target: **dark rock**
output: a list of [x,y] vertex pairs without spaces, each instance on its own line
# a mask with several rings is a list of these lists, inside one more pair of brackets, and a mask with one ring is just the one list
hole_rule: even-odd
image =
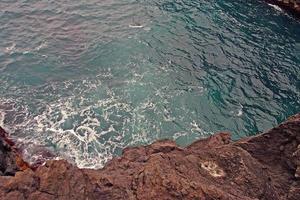
[[300,1],[298,0],[264,0],[268,3],[279,6],[280,7],[290,13],[299,18],[300,18]]
[[[16,162],[16,154],[13,150],[11,146],[6,138],[6,132],[0,126],[0,173],[3,175],[14,175],[15,173],[16,172],[20,170]],[[11,144],[13,144],[12,142]]]
[[230,141],[230,133],[219,133],[207,139],[197,141],[185,148],[178,147],[174,142],[166,140],[156,142],[147,146],[125,148],[122,157],[117,157],[108,162],[104,168],[98,170],[80,169],[63,160],[57,161],[50,160],[44,165],[39,167],[34,171],[29,168],[24,171],[17,172],[15,176],[6,177],[0,175],[0,199],[42,199],[47,200],[58,199],[62,200],[77,199],[179,199],[199,199],[208,200],[212,199],[231,200],[293,200],[300,199],[300,182],[298,178],[300,163],[299,151],[300,125],[300,114],[294,116],[282,124],[266,133],[234,142]]

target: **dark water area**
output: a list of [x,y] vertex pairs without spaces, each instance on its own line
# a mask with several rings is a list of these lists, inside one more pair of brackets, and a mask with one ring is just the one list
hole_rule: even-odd
[[0,0],[0,124],[10,131],[12,137],[24,144],[28,155],[35,155],[37,147],[46,147],[82,167],[100,167],[113,156],[120,154],[124,147],[149,143],[162,138],[174,139],[181,145],[187,145],[199,138],[203,138],[219,131],[231,131],[234,139],[256,134],[277,125],[288,117],[300,111],[300,21],[287,14],[278,8],[256,0],[215,0],[209,1],[197,0],[156,0],[150,1],[134,0],[94,0],[88,1],[50,0]]

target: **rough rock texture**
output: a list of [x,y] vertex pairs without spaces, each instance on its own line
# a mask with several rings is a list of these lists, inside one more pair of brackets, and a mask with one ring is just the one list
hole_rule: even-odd
[[286,10],[291,13],[298,17],[300,17],[300,0],[264,0],[268,3],[276,5],[280,7],[285,10]]
[[0,126],[0,175],[13,175],[18,171],[23,170],[29,167],[27,163],[23,161],[19,153],[14,148],[14,143],[10,140],[8,139],[7,134]]
[[156,142],[148,146],[126,148],[121,157],[113,158],[102,170],[79,169],[63,160],[57,161],[49,161],[43,166],[39,167],[34,171],[29,168],[18,172],[13,176],[0,176],[0,199],[6,200],[21,199],[43,200],[66,199],[133,199],[188,199],[211,200],[215,199],[242,200],[275,200],[279,199],[300,200],[300,114],[291,117],[288,121],[265,133],[235,142],[230,141],[230,133],[219,133],[207,139],[197,141],[185,148],[178,147],[174,142],[166,140]]

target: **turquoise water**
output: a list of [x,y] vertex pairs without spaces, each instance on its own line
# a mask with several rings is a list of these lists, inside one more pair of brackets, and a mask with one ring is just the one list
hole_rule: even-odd
[[300,22],[279,9],[255,0],[177,0],[155,0],[151,1],[113,0],[70,1],[66,0],[1,0],[0,5],[0,123],[25,147],[27,155],[37,155],[33,159],[38,159],[38,148],[45,147],[82,167],[102,167],[104,163],[114,155],[118,155],[124,147],[131,145],[146,144],[161,138],[175,139],[180,145],[186,145],[200,138],[206,137],[218,131],[231,131],[234,139],[251,135],[268,129],[284,120],[289,116],[300,111]]

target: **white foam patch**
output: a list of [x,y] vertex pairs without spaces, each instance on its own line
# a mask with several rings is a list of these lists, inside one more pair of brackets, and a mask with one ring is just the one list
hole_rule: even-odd
[[0,126],[3,127],[4,127],[4,123],[5,113],[0,110]]
[[[57,146],[58,151],[67,152],[61,156],[68,157],[76,163],[80,167],[86,167],[97,168],[102,167],[105,162],[112,157],[112,153],[109,148],[114,148],[114,144],[107,145],[104,143],[99,142],[102,135],[105,135],[115,131],[115,130],[112,124],[106,129],[100,132],[95,130],[100,126],[99,120],[84,114],[86,111],[90,111],[90,106],[85,107],[81,111],[74,108],[70,101],[64,99],[60,102],[48,105],[44,112],[31,119],[30,118],[22,124],[15,125],[15,130],[22,127],[26,129],[21,130],[35,135],[35,137],[30,138],[26,137],[19,140],[30,145],[28,149],[34,148],[38,145],[47,145],[47,140],[51,141],[52,144]],[[24,154],[32,161],[38,159],[39,155],[32,155],[32,151],[25,151]],[[91,149],[95,152],[89,152],[89,146],[93,146],[98,147]],[[71,121],[75,117],[82,118],[77,120]],[[105,104],[109,102],[101,102],[97,105]],[[109,105],[106,109],[110,109],[114,105]],[[110,116],[105,116],[108,121]],[[29,123],[29,127],[25,125]]]
[[278,6],[273,4],[272,4],[267,4],[276,10],[282,12],[284,11]]
[[141,25],[131,25],[130,23],[129,27],[132,28],[143,28],[145,26]]
[[209,132],[204,130],[205,129],[201,127],[201,124],[204,124],[199,122],[193,121],[190,123],[191,127],[191,133],[197,134],[196,135],[195,139],[196,138],[197,139],[204,138],[206,137],[214,134],[213,132]]
[[236,115],[237,116],[239,117],[243,115],[243,113],[242,109],[239,109]]
[[33,50],[38,51],[48,46],[48,43],[47,42],[43,42]]
[[[89,102],[89,98],[77,98],[76,96],[57,99],[59,101],[44,105],[43,111],[37,115],[29,114],[28,107],[16,107],[12,99],[5,102],[12,105],[12,110],[8,109],[5,111],[14,118],[9,120],[11,126],[15,131],[19,129],[28,134],[22,136],[21,142],[29,144],[28,148],[31,149],[38,145],[46,145],[50,141],[62,155],[62,157],[66,157],[75,162],[79,167],[92,168],[99,168],[103,166],[105,162],[111,159],[116,148],[123,148],[128,145],[143,141],[147,141],[144,130],[130,136],[127,142],[122,140],[129,135],[130,131],[122,128],[115,129],[115,126],[122,127],[127,127],[135,121],[131,117],[141,118],[137,112],[139,108],[133,108],[130,104],[123,102],[115,96],[114,92],[108,89],[107,93],[108,97],[104,99],[100,99],[96,101]],[[32,150],[23,152],[32,161],[39,159],[39,155],[32,155]],[[86,81],[82,84],[90,85],[89,89],[101,88],[101,83],[96,87]],[[21,115],[27,116],[19,123],[17,123],[17,118]],[[141,109],[146,109],[149,103],[143,103]],[[66,88],[70,87],[74,84],[66,83]],[[2,111],[1,118],[2,124],[4,119],[4,115]],[[101,113],[96,113],[97,109]]]
[[11,54],[15,51],[16,47],[16,44],[14,43],[12,43],[11,46],[9,46],[5,48],[5,52]]
[[48,43],[46,42],[42,42],[42,43],[34,48],[30,49],[31,48],[27,48],[21,49],[22,48],[17,48],[17,44],[15,43],[13,43],[9,46],[4,49],[4,52],[8,54],[19,53],[21,53],[25,55],[30,53],[39,51],[44,48],[48,46]]
[[[178,90],[172,90],[169,85],[170,81],[162,77],[167,71],[160,67],[158,72],[146,65],[146,68],[142,70],[136,67],[126,66],[131,69],[131,76],[116,79],[111,69],[109,68],[95,76],[94,80],[86,79],[61,82],[53,82],[43,87],[37,88],[20,88],[22,95],[26,90],[26,97],[15,99],[0,98],[0,102],[7,105],[3,110],[2,118],[7,118],[5,125],[10,128],[14,136],[18,137],[20,142],[26,146],[25,154],[28,159],[33,162],[41,158],[41,145],[53,150],[58,158],[65,158],[82,168],[101,168],[109,160],[127,146],[149,143],[159,138],[163,131],[171,137],[177,132],[174,137],[180,137],[186,134],[193,134],[193,137],[202,137],[207,134],[202,129],[200,123],[189,123],[190,116],[186,119],[190,110],[179,109],[170,104],[174,98],[180,98],[185,93]],[[202,87],[191,86],[190,92],[195,92],[199,95],[203,91]],[[159,73],[161,85],[163,80],[166,84],[159,89],[155,84]],[[177,127],[179,123],[181,127],[168,130],[165,126]],[[177,129],[184,130],[179,133]],[[41,100],[41,95],[46,99]]]
[[239,103],[238,109],[237,107],[236,110],[234,110],[230,111],[230,114],[237,117],[241,117],[243,114],[243,105]]

